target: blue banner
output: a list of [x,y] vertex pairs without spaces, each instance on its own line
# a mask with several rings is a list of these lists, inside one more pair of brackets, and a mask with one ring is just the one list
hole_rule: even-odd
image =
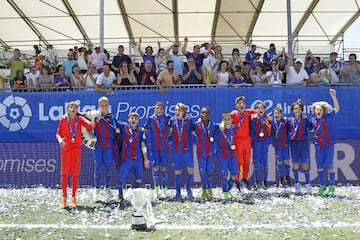
[[[328,87],[286,87],[255,87],[233,88],[225,87],[219,88],[179,88],[167,89],[167,93],[163,97],[157,89],[137,90],[116,90],[112,96],[108,96],[111,104],[111,111],[120,120],[127,121],[127,115],[131,112],[135,111],[139,113],[142,125],[153,112],[153,106],[156,101],[164,101],[166,113],[173,115],[176,102],[184,102],[188,107],[188,113],[191,118],[198,119],[201,106],[210,106],[212,119],[217,122],[221,120],[221,113],[235,109],[234,99],[238,96],[242,95],[246,96],[248,108],[253,108],[258,101],[265,101],[267,112],[271,116],[275,107],[281,107],[285,115],[290,115],[291,104],[299,98],[305,103],[305,112],[311,118],[310,106],[313,102],[321,100],[326,101],[332,104]],[[66,106],[69,101],[80,100],[80,112],[97,109],[97,100],[102,94],[89,91],[70,92],[4,93],[0,93],[0,142],[55,142],[55,134],[60,116],[66,113]],[[356,105],[360,104],[359,87],[352,86],[350,87],[336,87],[337,95],[342,109],[336,117],[336,133],[337,139],[360,139],[358,115],[360,117],[360,108]]]

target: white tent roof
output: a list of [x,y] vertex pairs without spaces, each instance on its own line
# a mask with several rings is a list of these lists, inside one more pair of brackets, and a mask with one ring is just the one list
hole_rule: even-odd
[[[182,42],[186,35],[189,39],[189,46],[213,39],[221,45],[246,45],[252,43],[265,46],[271,42],[283,46],[287,46],[287,0],[157,0],[104,0],[104,48],[115,48],[120,44],[130,48],[134,46],[141,36],[143,40],[143,46],[154,45],[160,40],[162,46],[169,45],[173,42],[178,41]],[[100,42],[100,0],[0,0],[2,2],[0,10],[0,48],[7,49],[19,48],[32,50],[33,45],[45,46],[52,43],[57,49],[66,49],[76,46],[84,45],[90,47]],[[306,45],[313,45],[330,46],[336,43],[343,33],[360,16],[359,0],[291,0],[291,10],[293,44],[302,48],[306,49]]]

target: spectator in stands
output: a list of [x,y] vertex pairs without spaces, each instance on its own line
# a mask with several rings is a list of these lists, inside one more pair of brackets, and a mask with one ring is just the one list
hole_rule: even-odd
[[[23,72],[26,67],[30,66],[30,62],[27,57],[26,54],[21,54],[20,50],[16,48],[13,52],[13,56],[9,59],[4,62],[4,64],[10,68],[10,75],[9,77],[10,81],[10,85],[12,89],[14,87],[14,83],[13,79],[15,78],[17,70],[21,70]],[[24,61],[20,59],[24,59],[26,61]]]
[[108,94],[109,95],[113,95],[113,87],[115,87],[117,78],[116,77],[114,73],[115,72],[110,71],[110,69],[109,65],[105,64],[102,66],[103,72],[100,74],[99,75],[96,81],[95,87],[95,91],[102,93]]
[[156,71],[157,74],[161,74],[159,73],[166,69],[167,65],[167,61],[170,60],[170,56],[168,52],[171,50],[169,48],[166,52],[164,48],[159,48],[158,53],[155,59]]
[[357,58],[356,54],[352,53],[349,56],[349,63],[348,65],[344,65],[341,71],[341,75],[342,79],[343,82],[349,84],[360,84],[360,67],[359,62],[358,64],[356,60]]
[[[54,75],[53,75],[51,70],[50,67],[44,65],[42,74],[40,76],[39,80],[39,84],[42,89],[42,91],[51,91],[54,86]],[[59,71],[60,73],[60,70],[63,71],[63,75],[65,76],[65,71],[63,67],[60,67]]]
[[253,44],[250,49],[246,54],[244,62],[251,64],[257,56],[256,50],[257,46]]
[[30,72],[27,74],[26,79],[27,77],[27,82],[28,90],[31,91],[37,91],[39,86],[40,80],[40,73],[35,66],[30,66]]
[[94,89],[98,75],[96,71],[96,68],[94,64],[90,64],[87,71],[83,76],[82,80],[81,81],[81,86],[84,86],[86,91],[94,91]]
[[183,84],[202,84],[203,82],[203,77],[201,67],[197,67],[195,64],[195,59],[191,56],[190,56],[187,61],[187,68],[185,68],[183,78]]
[[206,70],[204,66],[203,68],[203,60],[210,54],[211,50],[214,46],[214,44],[212,41],[210,46],[207,51],[208,52],[202,53],[204,54],[200,53],[200,47],[199,45],[195,45],[193,48],[193,52],[189,52],[186,50],[188,43],[188,39],[186,36],[184,39],[184,44],[182,48],[182,54],[188,58],[191,56],[195,59],[195,65],[202,68],[202,72],[203,78],[204,80],[206,77]]
[[229,81],[232,77],[231,73],[228,70],[228,63],[226,60],[222,60],[219,65],[217,72],[212,76],[212,84],[223,85],[228,85],[229,83]]
[[261,84],[265,84],[266,82],[266,75],[265,68],[264,64],[260,63],[261,64],[257,64],[253,73],[253,77],[256,85]]
[[47,48],[47,52],[46,56],[47,56],[56,68],[57,65],[57,51],[53,46],[51,43],[50,46],[49,44]]
[[0,94],[1,92],[5,92],[5,90],[6,86],[9,81],[9,77],[7,77],[5,73],[2,71],[0,71]]
[[90,63],[93,63],[96,67],[97,73],[99,74],[103,72],[103,66],[108,63],[108,60],[106,55],[102,50],[101,52],[101,47],[100,45],[96,45],[95,48],[95,52],[93,52],[90,56]]
[[129,56],[125,54],[124,53],[124,47],[123,45],[119,45],[118,48],[118,53],[115,57],[114,55],[111,66],[111,70],[117,75],[120,69],[120,65],[124,62],[126,62],[129,66],[132,62]]
[[129,66],[128,62],[124,61],[120,66],[120,69],[117,78],[117,85],[132,85],[137,84],[137,80],[134,74],[134,65],[133,67],[131,63]]
[[72,69],[75,64],[77,64],[77,61],[74,60],[74,56],[73,52],[69,51],[67,55],[67,60],[65,60],[63,61],[63,65],[62,65],[65,70],[65,74],[69,79],[72,72]]
[[232,79],[230,80],[229,85],[233,87],[238,88],[240,86],[244,86],[245,84],[245,80],[243,76],[241,74],[241,68],[239,67],[238,66],[235,70],[233,75],[234,75]]
[[[54,90],[61,91],[66,91],[66,90],[70,85],[70,77],[68,77],[65,73],[65,68],[60,66],[58,74],[57,73],[53,82],[55,87],[59,87],[58,88]],[[54,77],[51,72],[49,72],[49,75],[52,75],[54,79]],[[50,71],[51,71],[51,70],[49,67]]]
[[263,55],[263,62],[265,66],[265,71],[270,71],[271,69],[271,62],[273,57],[277,55],[276,50],[275,44],[274,43],[270,43],[269,48]]
[[312,67],[314,63],[315,64],[319,64],[321,59],[319,58],[321,57],[315,57],[309,49],[306,53],[305,60],[304,64],[305,64],[304,68],[308,74],[309,75],[313,72],[314,68]]
[[206,69],[206,74],[205,78],[203,82],[206,84],[211,84],[211,81],[212,77],[217,71],[219,67],[219,63],[223,60],[222,49],[223,48],[219,45],[216,45],[213,52],[212,50],[209,55],[204,59],[203,64]]
[[[262,62],[260,60],[261,55],[260,53],[256,53],[256,56],[253,58],[251,63],[250,64],[251,69],[254,70],[257,68],[255,67],[262,64]],[[265,73],[265,70],[264,71]]]
[[253,86],[255,85],[255,81],[253,77],[253,70],[251,68],[249,64],[244,64],[242,71],[242,77],[244,78],[245,84],[251,84]]
[[330,55],[330,62],[328,64],[329,68],[336,74],[337,78],[338,79],[334,78],[334,76],[332,73],[332,83],[337,82],[339,81],[341,69],[341,65],[340,61],[337,60],[337,53],[335,52],[331,52]]
[[313,66],[313,72],[310,74],[309,81],[310,84],[329,85],[331,81],[331,76],[330,71],[325,63],[315,63],[311,66]]
[[83,75],[80,71],[80,69],[78,65],[74,65],[73,68],[72,73],[70,77],[70,87],[76,89],[74,90],[79,90],[79,88],[81,85],[81,81],[83,77]]
[[41,72],[44,66],[48,66],[52,71],[53,73],[55,70],[55,66],[46,55],[44,52],[41,52],[39,55],[40,59],[39,62],[39,66],[37,67]]
[[86,48],[82,47],[81,46],[78,50],[76,57],[79,68],[81,73],[84,74],[87,72],[88,68],[88,66],[85,58],[86,56]]
[[303,62],[302,60],[298,58],[298,60],[297,58],[292,66],[293,61],[289,61],[286,65],[285,67],[285,71],[287,75],[286,80],[286,84],[289,85],[299,85],[306,86],[306,84],[309,79],[308,73],[305,70],[303,66]]
[[151,46],[147,46],[145,49],[145,54],[141,49],[142,38],[139,38],[138,51],[140,55],[143,59],[143,63],[144,63],[148,60],[150,60],[152,64],[152,70],[156,71],[155,58],[155,56],[151,54],[153,54],[153,48]]
[[159,74],[156,81],[156,85],[159,86],[160,92],[163,95],[165,95],[165,88],[171,87],[175,84],[180,84],[180,81],[178,73],[174,70],[174,65],[173,61],[169,60],[167,63],[167,68]]
[[229,61],[229,70],[233,72],[235,72],[238,68],[242,68],[243,66],[243,61],[240,56],[240,53],[238,48],[233,48],[232,51],[232,57]]
[[174,63],[174,69],[177,73],[178,72],[180,80],[181,82],[182,78],[184,69],[184,65],[182,57],[178,55],[179,47],[179,43],[176,43],[171,46],[172,52],[172,54],[170,56],[170,61],[171,59]]
[[140,69],[138,80],[141,86],[142,85],[155,85],[155,82],[157,78],[157,75],[155,71],[152,67],[152,63],[151,60],[147,60],[144,64],[144,67]]
[[27,90],[27,81],[26,76],[25,76],[23,71],[19,69],[16,72],[15,78],[13,79],[14,83],[14,91],[19,92],[26,92]]
[[265,82],[263,82],[271,85],[275,85],[282,84],[283,74],[278,68],[278,63],[274,60],[272,60],[270,66],[271,66],[271,70],[267,71],[266,74]]

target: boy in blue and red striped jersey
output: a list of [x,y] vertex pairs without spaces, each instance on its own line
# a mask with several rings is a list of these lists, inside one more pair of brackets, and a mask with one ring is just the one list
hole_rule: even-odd
[[164,104],[161,102],[156,102],[154,108],[154,113],[147,121],[144,126],[144,127],[148,132],[149,130],[150,140],[151,155],[153,160],[152,167],[152,174],[153,176],[154,190],[157,198],[159,195],[160,188],[159,179],[160,174],[161,176],[161,184],[163,193],[166,197],[167,185],[167,171],[169,155],[169,149],[168,134],[169,130],[168,123],[170,119],[170,115],[164,114]]
[[310,121],[303,112],[304,108],[304,104],[299,99],[295,102],[291,104],[291,111],[294,117],[289,117],[288,121],[289,125],[289,132],[290,144],[291,156],[293,164],[292,168],[293,170],[295,186],[295,193],[300,194],[301,192],[299,180],[299,167],[301,163],[301,165],[305,173],[305,185],[307,194],[311,194],[312,190],[310,183],[309,160],[309,152],[308,133],[308,129],[312,129],[312,125]]
[[277,174],[278,177],[282,186],[286,184],[289,185],[290,181],[290,176],[289,178],[290,170],[290,154],[289,145],[288,128],[289,128],[287,119],[283,115],[282,109],[277,106],[274,110],[274,118],[272,124],[272,140],[273,146],[275,150],[275,155]]
[[212,192],[212,185],[214,165],[215,147],[215,136],[218,130],[218,125],[210,120],[210,111],[209,107],[202,107],[200,111],[200,120],[195,124],[197,149],[197,153],[199,165],[199,169],[201,178],[202,192],[201,198],[211,200],[213,195]]
[[194,125],[191,119],[186,115],[187,109],[186,105],[182,103],[177,103],[175,106],[175,116],[170,119],[169,124],[169,137],[173,142],[171,151],[172,157],[172,165],[175,171],[175,176],[176,200],[179,201],[181,200],[181,176],[183,165],[184,164],[187,170],[186,177],[186,188],[188,197],[192,200],[193,196],[191,186],[193,180],[194,168],[194,163],[192,153],[192,134],[194,134]]
[[322,101],[313,103],[311,107],[312,114],[314,115],[312,121],[314,132],[314,142],[316,151],[315,152],[317,169],[320,186],[317,196],[322,196],[326,190],[324,168],[328,168],[327,169],[329,176],[329,189],[327,195],[332,197],[334,196],[335,186],[335,171],[333,163],[334,161],[334,149],[335,139],[333,119],[334,115],[340,110],[340,106],[337,99],[335,89],[330,89],[329,92],[332,99],[334,105],[334,109],[330,112],[330,104],[326,102]]
[[128,116],[128,124],[122,123],[121,127],[122,143],[122,149],[121,158],[122,162],[119,170],[119,174],[118,178],[119,182],[119,200],[122,201],[123,199],[123,187],[128,177],[133,171],[135,180],[134,188],[139,188],[142,184],[143,174],[144,168],[147,169],[149,168],[149,160],[147,154],[147,149],[145,141],[148,139],[145,135],[145,129],[138,127],[139,119],[139,114],[135,112],[131,112]]
[[256,105],[256,114],[251,115],[250,120],[250,135],[252,139],[253,156],[254,168],[255,181],[254,190],[260,189],[260,172],[262,166],[263,173],[262,171],[263,182],[262,186],[266,190],[268,186],[267,182],[268,174],[268,147],[270,143],[271,137],[272,125],[272,120],[265,112],[265,104],[262,102],[258,102]]
[[111,165],[113,158],[114,153],[113,150],[113,146],[120,130],[118,127],[118,122],[110,112],[109,114],[109,102],[108,98],[103,96],[98,99],[98,104],[100,115],[96,120],[94,134],[97,138],[94,152],[95,164],[94,174],[95,182],[95,196],[96,200],[99,200],[100,188],[101,171],[103,166],[105,167],[105,187],[107,195],[107,200],[111,200],[113,197],[110,187],[111,171]]
[[[226,112],[222,114],[222,122],[220,128],[216,136],[217,148],[217,153],[219,160],[219,167],[221,179],[222,190],[225,200],[229,200],[233,197],[230,191],[234,183],[239,172],[237,164],[235,151],[236,147],[235,144],[234,139],[236,128],[232,123],[233,120],[230,112]],[[230,171],[230,178],[228,181],[228,175]]]

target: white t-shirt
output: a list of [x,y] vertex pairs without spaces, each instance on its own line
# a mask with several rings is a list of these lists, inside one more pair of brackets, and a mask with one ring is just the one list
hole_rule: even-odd
[[286,84],[293,85],[298,85],[302,84],[302,83],[304,79],[308,79],[309,77],[305,69],[303,68],[302,67],[298,74],[297,72],[296,72],[293,66],[290,66],[286,76]]
[[280,73],[279,71],[275,71],[274,73],[271,71],[267,71],[266,73],[266,77],[272,76],[271,77],[268,82],[268,84],[272,85],[281,84],[282,84],[282,80],[280,78]]
[[[89,75],[85,74],[86,80],[85,84],[86,90],[87,91],[94,91],[95,84],[94,84]],[[97,82],[98,74],[96,72],[95,73],[94,72],[92,76]]]
[[31,72],[26,75],[26,77],[29,81],[30,86],[29,87],[29,88],[33,88],[37,87],[37,80],[35,79],[39,79],[40,75],[40,71],[36,70],[36,73],[34,74]]
[[96,85],[97,83],[100,87],[105,89],[110,88],[112,87],[113,81],[117,79],[114,73],[115,72],[110,71],[109,76],[106,77],[102,72],[98,77],[96,81]]

